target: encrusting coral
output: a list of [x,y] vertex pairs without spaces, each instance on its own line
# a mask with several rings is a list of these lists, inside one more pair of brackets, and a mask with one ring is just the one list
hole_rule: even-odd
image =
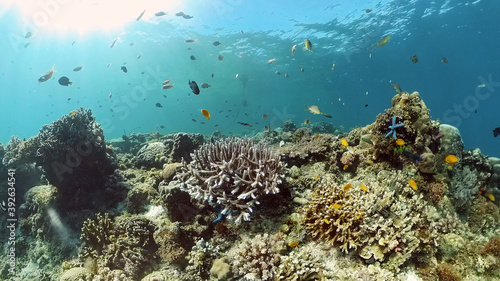
[[250,220],[250,214],[253,210],[254,205],[259,204],[258,198],[266,194],[275,194],[279,192],[279,186],[284,177],[283,173],[284,165],[280,160],[280,156],[271,149],[261,144],[255,144],[248,139],[232,140],[228,139],[214,144],[204,144],[190,156],[194,159],[189,163],[183,162],[182,172],[177,173],[176,177],[181,183],[181,187],[189,192],[191,196],[208,202],[213,205],[222,205],[221,213],[231,218],[235,212],[239,213],[235,221]]

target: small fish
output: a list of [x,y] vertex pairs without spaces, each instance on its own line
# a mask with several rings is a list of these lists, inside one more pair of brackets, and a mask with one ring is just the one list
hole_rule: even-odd
[[112,43],[110,46],[110,48],[112,48],[116,45],[117,41],[121,40],[120,39],[118,36]]
[[263,114],[262,118],[264,119],[268,118],[268,114]]
[[296,44],[292,46],[291,51],[291,55],[293,56],[295,52],[297,45],[298,44]]
[[65,86],[73,85],[72,84],[72,82],[70,82],[68,77],[64,76],[62,76],[58,81],[60,85]]
[[273,59],[269,59],[267,62],[267,64],[271,64],[277,60],[276,58],[271,58]]
[[284,76],[286,77],[284,78],[289,78],[289,74],[287,73],[286,72]]
[[167,79],[163,81],[162,84],[163,85],[169,84],[170,83],[170,79]]
[[135,44],[136,43],[132,42],[128,45],[130,46],[134,46]]
[[418,61],[418,57],[415,55],[411,57],[411,61],[414,63],[417,63]]
[[365,185],[361,184],[360,187],[360,189],[366,192],[367,190],[368,192],[368,189]]
[[288,246],[293,248],[294,247],[298,246],[299,243],[295,241],[293,242],[288,243]]
[[486,196],[488,198],[492,201],[495,201],[495,198],[493,194],[489,193],[487,193]]
[[477,88],[482,88],[486,87],[486,84],[481,84],[477,85]]
[[190,119],[194,122],[198,122],[194,119]]
[[201,83],[200,86],[202,88],[208,88],[212,86],[207,83]]
[[364,107],[368,107],[370,105],[366,104],[365,103]]
[[183,16],[186,14],[183,12],[179,12],[174,15],[178,16]]
[[24,48],[27,48],[31,43],[32,42],[27,42],[24,46]]
[[399,85],[395,83],[391,82],[391,84],[397,92],[398,94],[402,92],[402,91]]
[[128,71],[126,67],[125,66],[121,66],[121,70],[125,73],[129,72]]
[[322,220],[324,221],[323,222],[327,223],[325,224],[330,224],[330,223],[326,218]]
[[73,115],[77,113],[75,111],[71,111],[70,114],[71,115]]
[[391,37],[392,36],[388,35],[386,36],[385,36],[377,42],[376,47],[381,47],[385,45],[390,41]]
[[343,170],[345,170],[350,166],[346,164],[343,166]]
[[196,58],[193,54],[192,56],[191,54],[190,59],[194,61],[195,59],[196,61]]
[[174,85],[172,84],[163,84],[162,87],[162,89],[170,89],[174,87]]
[[38,81],[39,83],[44,82],[50,80],[53,76],[53,75],[56,71],[54,69],[55,65],[53,65],[52,69],[47,72],[38,79]]
[[112,97],[112,93],[110,92],[108,96],[108,98],[111,98]]
[[305,39],[304,45],[305,43],[305,49],[311,52],[312,52],[312,44],[309,39]]
[[196,82],[194,81],[189,80],[189,85],[192,91],[195,95],[199,95],[200,93],[199,87],[198,86]]
[[458,162],[458,158],[455,155],[451,154],[449,155],[447,155],[445,159],[445,162],[452,165],[456,164]]
[[72,70],[75,72],[81,71],[83,68],[83,66],[79,66],[75,68]]
[[441,60],[442,63],[448,63],[448,61],[446,57],[443,57]]
[[361,140],[372,145],[374,145],[374,144],[370,139],[366,138],[362,138],[364,137],[360,138]]
[[500,127],[498,127],[494,129],[493,132],[494,137],[498,137],[496,136],[500,135]]
[[236,122],[239,124],[243,126],[247,126],[252,127],[250,124],[242,122]]
[[219,55],[218,58],[219,61],[222,61],[224,57],[221,55]]
[[166,13],[162,11],[155,13],[155,17],[156,15],[157,17],[166,15]]
[[335,67],[335,64],[332,64],[331,71],[333,71]]
[[144,10],[138,17],[136,20],[137,21],[139,21],[142,17],[144,14],[146,10]]
[[155,107],[160,107],[158,108],[164,107],[159,103],[154,104],[157,106]]
[[404,146],[405,145],[405,141],[403,139],[399,138],[395,141],[396,145],[400,146]]
[[214,78],[214,73],[212,73],[211,76],[211,78]]
[[207,110],[203,109],[201,109],[201,112],[203,116],[207,119],[211,119],[211,115],[210,114]]
[[277,75],[278,75],[282,74],[278,71],[275,71],[276,76]]
[[341,145],[344,147],[348,147],[349,145],[347,141],[343,138],[341,140]]
[[304,122],[305,126],[306,125],[310,124],[310,120],[308,117]]
[[305,70],[302,66],[300,69],[303,73]]
[[140,53],[136,58],[136,59],[140,59],[142,55]]
[[366,9],[363,11],[367,14],[372,12],[372,10],[370,9]]
[[25,34],[25,39],[29,39],[33,34],[29,31]]
[[163,129],[166,127],[163,125],[161,125],[160,128]]
[[185,19],[190,19],[194,17],[187,14],[184,14],[182,17]]
[[413,179],[409,179],[408,184],[409,182],[410,187],[416,191],[417,190],[418,190],[417,184],[416,183]]
[[333,203],[335,204],[331,204],[330,207],[334,209],[339,209],[343,206],[337,203]]
[[212,44],[215,46],[218,46],[222,44],[218,41],[214,41]]
[[186,39],[185,42],[188,43],[192,43],[197,41],[197,39]]

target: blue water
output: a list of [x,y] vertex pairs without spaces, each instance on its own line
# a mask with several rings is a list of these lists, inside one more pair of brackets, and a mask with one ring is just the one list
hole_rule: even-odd
[[[92,109],[107,138],[116,138],[125,133],[158,131],[164,133],[180,131],[210,134],[217,129],[226,134],[251,134],[264,130],[265,124],[275,128],[288,118],[299,124],[310,116],[311,122],[327,121],[346,130],[374,122],[377,114],[390,107],[391,97],[396,93],[389,81],[396,82],[407,92],[418,91],[430,110],[432,118],[459,127],[467,149],[478,148],[487,155],[499,156],[500,138],[493,138],[492,130],[500,125],[499,111],[500,61],[500,30],[497,23],[500,5],[494,0],[460,1],[348,1],[257,1],[193,1],[171,5],[167,3],[158,10],[147,10],[142,19],[136,22],[142,8],[126,23],[114,29],[58,32],[37,24],[14,5],[0,4],[0,50],[0,142],[5,144],[13,136],[28,138],[36,135],[41,127],[80,107]],[[197,96],[191,93],[187,80],[211,84]],[[305,112],[305,105],[317,105],[321,111],[331,114],[331,119]],[[56,71],[53,79],[40,84],[37,79],[54,66]],[[79,1],[54,1],[62,7],[51,18],[64,17],[64,5],[71,5]],[[373,46],[385,35],[391,35],[390,43],[378,49]],[[160,82],[170,78],[174,88],[162,91]],[[65,87],[58,84],[58,78],[68,76],[73,85]],[[307,38],[313,43],[313,52],[304,51],[303,42]],[[201,108],[208,110],[213,118],[206,120],[200,112]],[[194,18],[186,19],[174,15],[181,10]],[[168,14],[159,18],[153,15],[161,9]],[[79,72],[71,71],[80,64],[85,68]],[[27,30],[34,34],[30,39],[24,39]],[[295,54],[291,56],[291,46],[298,44]],[[418,55],[419,62],[415,64],[409,58]],[[121,72],[120,66],[127,66],[128,73]],[[185,43],[185,39],[197,39],[195,43]],[[236,122],[250,123],[253,127],[243,126]],[[110,49],[111,43],[119,37],[116,45]],[[278,59],[272,64],[265,63],[272,58]],[[440,61],[443,56],[449,60],[446,64]],[[222,42],[218,47],[211,44],[215,41]],[[216,59],[220,55],[224,56],[223,62]],[[118,8],[109,15],[121,12]]]

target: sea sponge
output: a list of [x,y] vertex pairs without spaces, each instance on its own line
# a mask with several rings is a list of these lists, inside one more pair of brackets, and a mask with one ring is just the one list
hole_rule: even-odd
[[269,148],[261,144],[255,144],[248,139],[233,140],[229,139],[213,144],[204,144],[190,156],[194,159],[189,163],[183,162],[182,171],[175,176],[181,183],[181,188],[189,192],[192,197],[206,201],[213,205],[222,205],[222,214],[227,214],[230,219],[235,212],[239,213],[235,221],[250,220],[250,214],[254,205],[259,204],[258,198],[266,194],[275,194],[279,192],[278,186],[282,183],[284,165],[280,160],[280,156]]

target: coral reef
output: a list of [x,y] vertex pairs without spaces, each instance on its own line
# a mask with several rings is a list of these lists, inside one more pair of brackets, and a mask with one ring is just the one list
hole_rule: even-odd
[[123,271],[127,277],[136,279],[144,274],[145,269],[149,267],[156,259],[156,251],[158,247],[153,238],[155,227],[149,220],[141,216],[123,217],[119,217],[114,221],[106,214],[103,216],[98,214],[96,219],[88,219],[83,225],[81,238],[83,245],[80,254],[82,258],[90,257],[96,259],[100,268],[107,267],[111,270],[119,269]]
[[282,173],[284,166],[279,157],[274,151],[263,145],[257,145],[247,139],[231,140],[204,145],[193,153],[191,163],[183,162],[182,172],[178,173],[175,178],[182,182],[182,188],[190,193],[194,198],[201,199],[215,205],[221,205],[223,209],[221,213],[231,218],[234,212],[238,213],[235,221],[250,220],[250,214],[253,210],[254,205],[259,204],[258,198],[266,194],[275,194],[279,192],[279,185],[284,177]]

